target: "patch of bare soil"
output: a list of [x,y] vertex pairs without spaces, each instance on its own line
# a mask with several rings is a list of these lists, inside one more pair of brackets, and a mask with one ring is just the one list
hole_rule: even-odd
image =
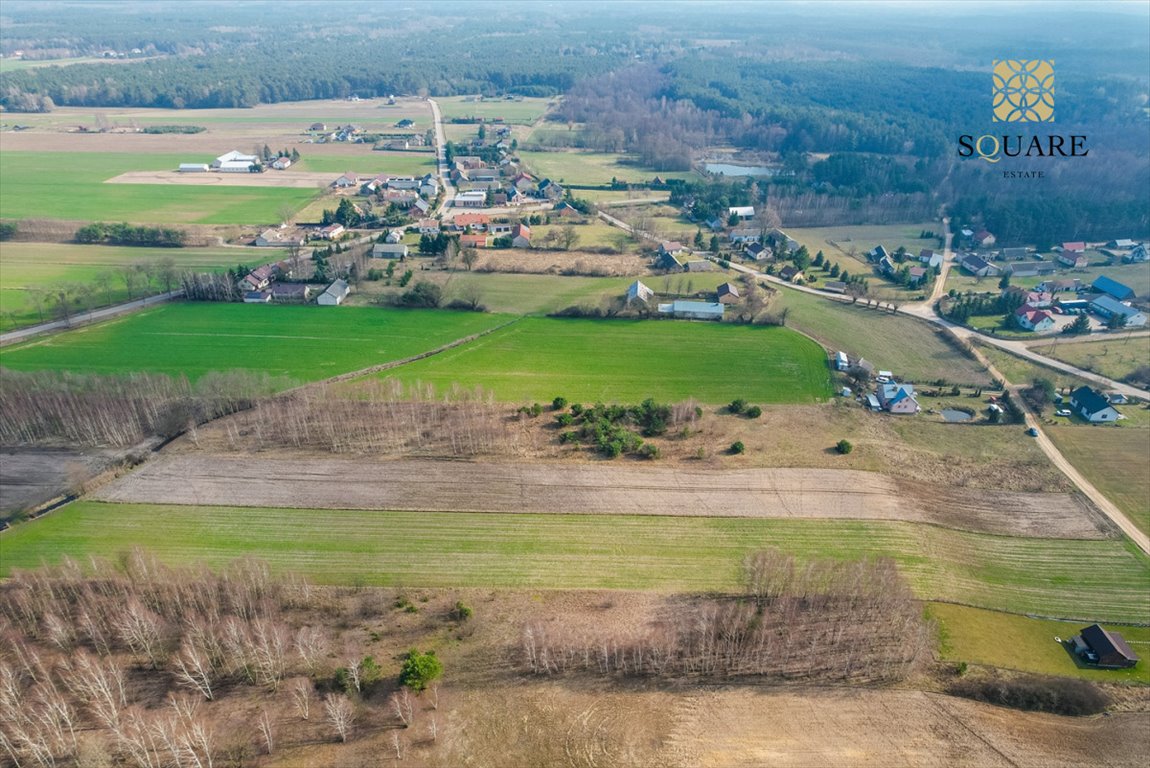
[[183,173],[173,170],[168,171],[133,171],[124,173],[103,182],[113,184],[178,185],[207,186],[230,186],[276,188],[325,188],[337,174],[296,171],[267,171],[263,173],[233,173],[201,172]]
[[1105,538],[1107,531],[1087,506],[1068,494],[1031,494],[951,489],[920,484],[902,484],[874,472],[821,469],[753,469],[715,470],[686,465],[662,466],[615,463],[510,463],[416,460],[379,461],[301,456],[279,458],[185,453],[165,456],[99,490],[94,498],[117,502],[196,504],[302,508],[656,515],[726,517],[893,520],[935,523],[951,527],[1002,534],[1076,538]]
[[0,517],[10,513],[35,507],[63,494],[77,492],[93,477],[121,460],[124,452],[119,450],[87,450],[32,448],[5,448],[0,451]]
[[550,251],[514,249],[510,250],[481,250],[476,270],[482,272],[500,272],[546,274],[570,274],[600,276],[629,276],[649,273],[649,260],[635,254],[600,254],[584,251]]

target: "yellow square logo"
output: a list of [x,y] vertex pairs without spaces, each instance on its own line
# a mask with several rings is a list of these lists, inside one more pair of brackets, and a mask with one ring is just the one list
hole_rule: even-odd
[[1054,122],[1054,77],[1053,60],[995,60],[993,64],[993,121],[998,122]]

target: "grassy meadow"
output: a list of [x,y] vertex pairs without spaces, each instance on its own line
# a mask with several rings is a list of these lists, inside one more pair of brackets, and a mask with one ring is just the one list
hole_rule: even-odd
[[[1012,278],[1011,285],[1030,288],[1047,279],[1077,279],[1088,286],[1099,276],[1106,275],[1131,287],[1138,296],[1146,297],[1150,292],[1150,262],[1130,265],[1119,262],[1106,266],[1097,262],[1084,269],[1066,269],[1054,262],[1058,269],[1057,273],[1046,276],[1036,276]],[[945,288],[964,292],[968,291],[997,293],[1000,277],[977,278],[964,272],[956,266],[949,271]],[[1052,256],[1046,256],[1048,261],[1052,260]]]
[[813,337],[831,350],[843,350],[853,357],[863,356],[878,368],[894,371],[898,376],[916,382],[932,381],[942,377],[949,381],[982,385],[990,382],[988,374],[978,364],[953,347],[927,324],[912,318],[832,301],[790,290],[782,290],[771,304],[772,310],[788,309],[787,324]]
[[373,151],[365,147],[362,155],[349,156],[324,156],[304,154],[299,163],[293,164],[290,170],[331,173],[334,178],[350,170],[362,175],[387,173],[394,175],[419,176],[435,172],[435,157],[433,152],[395,152]]
[[831,397],[831,384],[826,355],[815,343],[784,328],[710,324],[701,322],[528,318],[472,343],[385,373],[402,381],[430,383],[443,390],[456,383],[467,387],[480,386],[502,400],[512,402],[549,401],[559,394],[574,402],[638,402],[650,396],[662,401],[677,401],[693,398],[705,403],[720,404],[741,397],[757,403],[808,403]]
[[18,152],[0,151],[0,174],[5,182],[0,187],[0,219],[41,218],[92,221],[127,221],[135,223],[176,224],[270,224],[280,221],[279,210],[286,205],[299,209],[317,195],[317,190],[308,189],[180,185],[124,184],[104,184],[107,180],[129,171],[172,171],[182,162],[211,159],[182,154],[80,153]]
[[554,100],[550,98],[525,98],[513,100],[501,99],[488,99],[480,101],[467,101],[465,95],[464,96],[438,97],[435,100],[439,106],[445,125],[455,118],[483,118],[489,120],[501,117],[505,123],[527,125],[542,117]]
[[[32,324],[41,320],[30,292],[38,288],[47,291],[58,287],[88,285],[93,291],[73,309],[103,306],[129,300],[127,288],[117,272],[120,268],[131,265],[153,263],[170,257],[175,263],[177,270],[190,269],[208,271],[234,266],[241,261],[247,261],[245,252],[223,248],[147,248],[49,243],[6,242],[0,248],[0,330]],[[51,319],[46,307],[44,319]],[[133,297],[140,296],[137,288]]]
[[65,370],[88,373],[116,374],[140,371],[187,375],[192,380],[210,371],[247,369],[304,381],[321,379],[417,354],[506,322],[504,316],[450,311],[413,311],[373,308],[191,303],[180,303],[150,309],[114,320],[0,350],[0,364],[16,370]]
[[621,181],[630,182],[650,181],[656,176],[663,178],[698,178],[694,172],[662,172],[640,166],[629,159],[627,155],[574,150],[549,152],[535,151],[519,151],[519,157],[532,173],[541,178],[546,177],[569,184],[592,185],[609,185],[613,177]]
[[216,567],[243,555],[263,559],[278,572],[297,572],[323,583],[442,587],[636,589],[667,591],[739,590],[742,558],[749,552],[769,545],[799,557],[859,558],[865,556],[892,558],[920,598],[953,601],[1006,611],[1133,623],[1150,620],[1150,595],[1145,588],[1150,562],[1117,540],[1050,540],[981,535],[907,523],[673,517],[352,511],[113,504],[84,501],[0,534],[5,556],[1,574],[70,556],[114,556],[138,545],[170,563],[204,562]]
[[[998,667],[1039,674],[1070,676],[1102,682],[1136,682],[1150,685],[1150,665],[1141,662],[1135,669],[1117,670],[1088,669],[1080,665],[1056,639],[1067,640],[1087,625],[1083,622],[1070,622],[1039,619],[953,604],[931,603],[928,609],[929,615],[938,622],[940,630],[940,655],[943,660]],[[1119,631],[1141,656],[1150,650],[1150,627],[1107,624],[1107,629]]]
[[1056,339],[1031,345],[1031,349],[1036,352],[1119,381],[1124,379],[1140,367],[1150,365],[1150,336],[1134,336],[1127,333],[1109,334],[1107,340],[1070,342],[1064,339]]

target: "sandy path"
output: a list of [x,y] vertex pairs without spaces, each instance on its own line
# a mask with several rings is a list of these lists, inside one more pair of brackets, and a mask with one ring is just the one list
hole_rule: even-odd
[[274,458],[193,453],[164,456],[98,491],[96,499],[120,502],[223,505],[299,508],[666,515],[681,516],[887,520],[930,522],[970,530],[1014,535],[1101,538],[1109,533],[1090,508],[1068,494],[1030,494],[969,490],[949,490],[899,483],[876,473],[847,470],[789,469],[714,470],[630,464],[504,464],[424,460],[379,461],[333,458]]

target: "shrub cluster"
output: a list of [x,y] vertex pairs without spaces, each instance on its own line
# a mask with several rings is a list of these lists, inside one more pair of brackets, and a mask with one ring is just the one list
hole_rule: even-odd
[[[646,443],[641,437],[652,437],[665,434],[673,418],[673,410],[670,405],[657,403],[654,399],[650,398],[635,406],[597,404],[587,409],[580,404],[573,404],[569,410],[557,413],[556,422],[562,428],[573,428],[560,434],[560,443],[573,443],[593,446],[602,455],[613,458],[623,454],[633,454],[648,458],[659,458],[659,447]],[[553,404],[566,403],[565,398],[556,398]]]
[[115,245],[138,246],[183,247],[186,240],[186,232],[176,228],[135,226],[125,223],[113,223],[95,222],[78,229],[75,236],[76,243],[111,244]]
[[966,678],[953,682],[947,690],[950,694],[980,701],[1027,711],[1039,711],[1063,715],[1080,716],[1097,714],[1105,710],[1111,702],[1107,694],[1089,681],[1065,678],[1034,676],[1025,676],[1012,679],[988,678],[974,679]]

